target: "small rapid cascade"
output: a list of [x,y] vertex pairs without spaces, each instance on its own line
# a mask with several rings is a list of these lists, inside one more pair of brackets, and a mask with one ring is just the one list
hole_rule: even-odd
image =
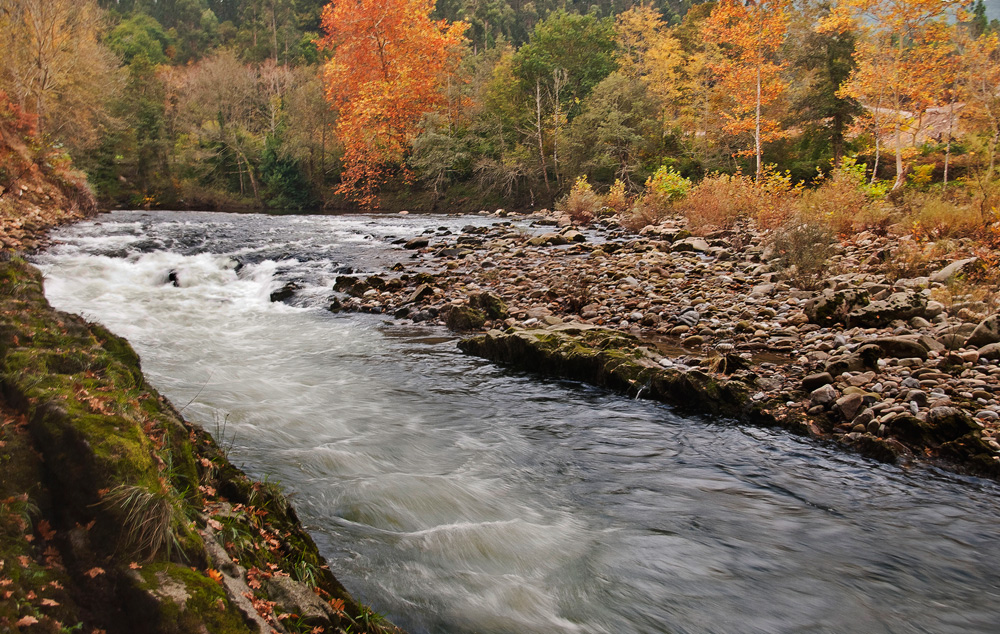
[[[775,431],[678,416],[667,407],[574,384],[518,374],[460,354],[450,332],[369,315],[335,315],[325,310],[339,271],[382,272],[411,255],[393,243],[426,231],[443,232],[496,219],[458,217],[270,216],[175,212],[118,212],[58,231],[59,244],[37,257],[52,305],[101,322],[133,343],[153,384],[229,449],[230,458],[257,478],[280,481],[339,578],[354,594],[414,633],[904,632],[993,632],[1000,616],[1000,487],[992,483],[878,464]],[[300,288],[291,304],[270,301],[270,294],[291,281]]]

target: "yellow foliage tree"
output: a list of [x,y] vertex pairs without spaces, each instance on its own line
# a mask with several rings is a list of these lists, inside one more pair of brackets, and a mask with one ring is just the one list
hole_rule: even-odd
[[892,133],[896,164],[895,190],[905,182],[904,133],[911,134],[914,141],[922,126],[922,118],[927,108],[942,101],[942,91],[935,89],[947,70],[946,65],[951,54],[951,27],[962,4],[962,0],[842,0],[820,25],[819,29],[832,32],[854,29],[864,34],[855,51],[856,68],[838,93],[858,100],[866,109],[877,142],[876,153],[880,152],[883,136]]

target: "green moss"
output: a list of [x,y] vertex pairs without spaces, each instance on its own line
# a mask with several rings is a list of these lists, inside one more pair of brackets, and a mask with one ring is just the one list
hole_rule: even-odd
[[140,588],[157,597],[160,611],[158,627],[161,631],[182,633],[204,631],[214,634],[232,634],[250,632],[239,612],[228,599],[222,586],[201,573],[173,563],[148,564],[139,571],[141,578]]

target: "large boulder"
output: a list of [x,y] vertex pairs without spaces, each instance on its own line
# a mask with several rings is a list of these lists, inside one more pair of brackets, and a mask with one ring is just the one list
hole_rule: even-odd
[[805,303],[804,310],[810,322],[825,326],[844,321],[847,315],[857,307],[868,305],[870,301],[869,292],[863,289],[844,289],[835,291],[830,289],[826,289]]
[[483,292],[474,294],[469,297],[469,305],[473,308],[481,311],[490,319],[502,319],[508,316],[508,307],[500,298],[495,295],[488,292]]
[[481,311],[467,304],[453,307],[447,313],[445,320],[447,327],[452,330],[458,332],[462,332],[478,330],[482,329],[487,319],[485,314]]
[[847,324],[852,327],[882,328],[897,320],[905,321],[924,314],[928,299],[923,293],[912,291],[903,291],[891,295],[883,300],[873,301],[864,306],[857,307],[848,314]]
[[825,365],[825,371],[835,377],[847,372],[861,372],[870,369],[876,369],[878,360],[883,354],[879,346],[872,344],[866,344],[854,352],[835,356],[830,358]]
[[975,257],[959,260],[951,263],[930,276],[930,282],[945,283],[955,278],[974,270],[979,264],[979,259]]
[[879,347],[885,357],[894,358],[914,358],[927,359],[930,348],[926,345],[917,337],[900,336],[898,337],[884,337],[873,340],[871,343]]
[[976,328],[966,342],[966,346],[973,347],[982,347],[991,344],[1000,342],[1000,314],[994,314],[981,322]]

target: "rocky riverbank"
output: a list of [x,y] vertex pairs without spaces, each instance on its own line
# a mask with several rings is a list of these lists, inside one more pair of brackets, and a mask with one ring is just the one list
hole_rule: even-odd
[[[824,275],[806,286],[785,265],[765,236],[748,228],[693,236],[678,219],[632,233],[611,222],[588,231],[573,226],[567,218],[545,214],[532,217],[531,232],[506,222],[489,227],[468,226],[458,235],[441,229],[400,241],[400,262],[389,276],[349,274],[337,279],[330,309],[388,313],[405,320],[442,322],[459,332],[490,331],[462,345],[465,350],[513,365],[594,382],[710,412],[774,424],[847,446],[883,461],[929,460],[956,470],[996,478],[1000,475],[1000,330],[992,255],[973,256],[970,244],[931,245],[863,232],[840,243],[822,264]],[[615,350],[634,356],[636,366],[616,373]],[[700,385],[695,391],[651,386]]]
[[0,262],[0,503],[0,632],[215,633],[400,632],[366,606],[356,603],[332,574],[291,507],[274,485],[252,481],[233,465],[208,433],[190,424],[144,380],[137,355],[126,341],[76,316],[53,310],[44,298],[40,272],[18,259]]

